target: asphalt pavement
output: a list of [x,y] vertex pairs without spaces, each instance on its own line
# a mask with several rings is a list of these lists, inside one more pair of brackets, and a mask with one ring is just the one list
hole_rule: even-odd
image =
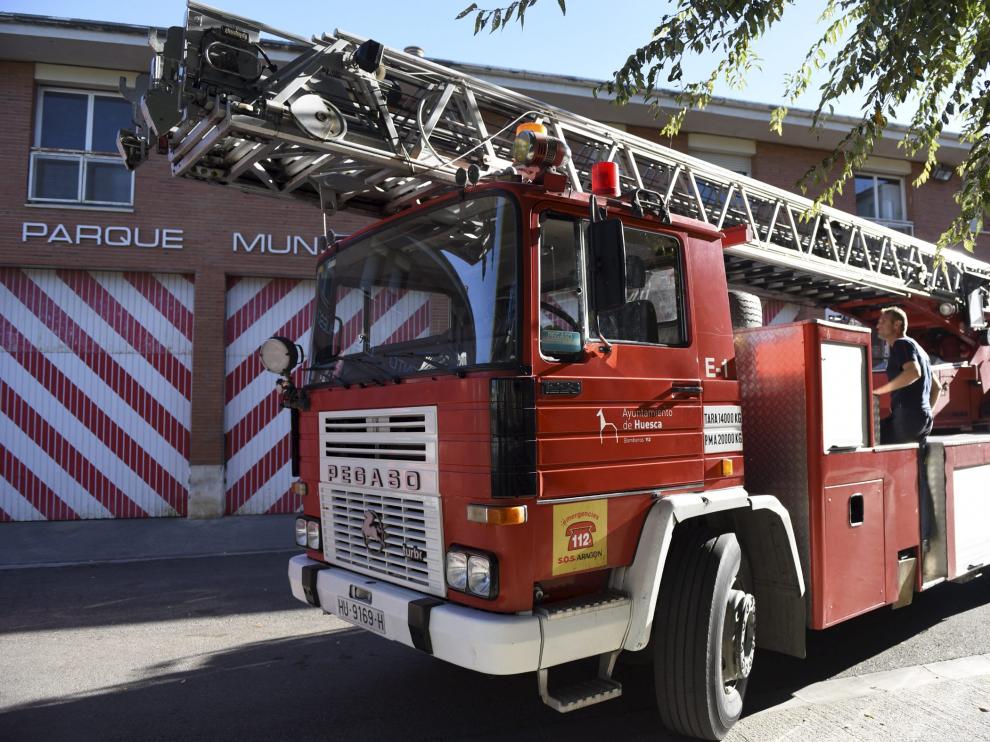
[[44,522],[17,522],[0,524],[0,569],[48,567],[258,553],[298,550],[294,542],[294,515],[255,515],[207,519],[163,518]]
[[[796,669],[814,661],[799,662],[764,653],[761,683],[754,698],[748,699],[747,714],[731,732],[728,739],[752,741],[795,739],[830,740],[990,740],[990,654],[987,642],[971,642],[956,652],[944,635],[935,633],[945,619],[936,607],[942,600],[926,593],[916,605],[893,614],[904,632],[903,640],[892,637],[891,646],[916,644],[931,635],[932,651],[928,658],[893,663],[891,670],[878,662],[871,665],[868,648],[865,661],[843,670],[828,668],[828,650],[816,652],[826,657],[820,668]],[[18,523],[0,524],[0,569],[12,577],[11,570],[34,570],[63,567],[285,552],[293,553],[293,515],[232,517],[214,520],[172,519]],[[990,580],[979,580],[967,586],[936,588],[951,600],[952,590],[966,591],[965,603],[949,609],[951,615],[983,610],[990,601]],[[848,640],[825,636],[825,643],[854,644],[858,628],[874,630],[886,619],[878,613],[849,628]],[[615,722],[605,703],[587,720],[597,739]],[[642,739],[646,719],[608,733],[614,739]],[[902,617],[917,607],[919,617],[906,623]],[[459,739],[448,731],[435,739]],[[965,633],[981,630],[979,622]],[[569,733],[583,739],[577,727]],[[0,733],[4,709],[0,703]],[[22,582],[7,580],[8,588]]]

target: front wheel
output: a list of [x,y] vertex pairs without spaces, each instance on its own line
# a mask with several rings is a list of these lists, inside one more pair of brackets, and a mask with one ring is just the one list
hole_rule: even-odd
[[755,653],[755,601],[747,562],[733,533],[714,534],[708,530],[683,526],[675,532],[664,569],[653,627],[655,680],[658,709],[663,723],[668,729],[684,735],[711,740],[721,740],[741,715],[744,696]]

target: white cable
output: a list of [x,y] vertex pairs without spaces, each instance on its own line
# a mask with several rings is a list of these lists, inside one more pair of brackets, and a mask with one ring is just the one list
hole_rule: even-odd
[[[422,120],[422,114],[426,101],[425,96],[419,103],[416,114],[416,123],[422,140],[431,153],[442,164],[426,169],[422,172],[431,172],[452,164],[454,160],[445,160],[431,145]],[[483,146],[514,126],[521,120],[531,115],[543,116],[549,118],[544,112],[529,109],[518,116],[503,128],[483,139],[473,147],[459,154],[460,159]]]

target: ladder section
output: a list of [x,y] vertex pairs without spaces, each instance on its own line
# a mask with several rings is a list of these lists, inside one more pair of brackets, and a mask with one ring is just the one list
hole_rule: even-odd
[[[990,284],[990,266],[950,251],[938,262],[933,245],[827,206],[812,214],[812,201],[423,59],[341,31],[306,41],[268,26],[191,2],[185,28],[170,28],[165,42],[152,44],[158,54],[152,77],[126,93],[142,112],[136,137],[129,141],[135,166],[155,141],[167,140],[173,174],[272,195],[308,200],[328,211],[350,207],[384,217],[424,197],[434,188],[454,183],[458,168],[478,167],[482,177],[504,174],[510,166],[516,124],[538,118],[569,147],[571,155],[564,167],[572,192],[589,189],[591,166],[600,161],[617,161],[623,189],[646,188],[664,195],[669,211],[723,228],[745,223],[751,229],[751,241],[726,249],[729,278],[759,288],[835,302],[886,294],[927,296],[961,302],[967,293]],[[277,67],[264,50],[290,52],[295,58]],[[284,41],[262,41],[262,33]]]

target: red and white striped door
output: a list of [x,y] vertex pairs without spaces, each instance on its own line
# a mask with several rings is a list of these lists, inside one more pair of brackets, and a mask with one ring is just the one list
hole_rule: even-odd
[[193,310],[194,288],[191,277],[163,274],[0,268],[0,520],[85,519],[185,515],[188,491]]
[[[296,511],[302,503],[288,490],[292,482],[289,442],[290,412],[280,409],[275,387],[277,377],[263,369],[257,352],[264,340],[274,335],[289,337],[308,353],[316,283],[310,280],[243,278],[229,278],[226,305],[226,343],[225,435],[226,451],[226,514],[288,513]],[[305,382],[298,368],[293,376],[297,385]]]

